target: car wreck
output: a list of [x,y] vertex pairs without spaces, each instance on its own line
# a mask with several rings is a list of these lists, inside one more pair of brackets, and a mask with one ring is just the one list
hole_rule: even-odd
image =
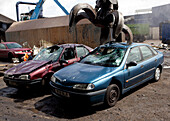
[[82,57],[86,55],[91,51],[92,51],[92,48],[89,47],[81,44],[64,44],[62,45],[55,45],[51,47],[41,50],[40,53],[31,60],[24,62],[16,66],[11,68],[5,72],[4,73],[4,81],[8,87],[9,86],[19,88],[28,88],[32,86],[36,86],[39,85],[44,86],[48,86],[49,81],[52,75],[58,70],[66,66],[74,63],[80,60],[80,57]]
[[162,53],[154,49],[150,46],[146,44],[133,43],[130,45],[126,43],[117,43],[113,42],[113,43],[109,42],[109,43],[100,46],[86,56],[79,62],[64,68],[55,73],[52,77],[50,83],[51,88],[53,96],[59,97],[65,100],[72,100],[80,102],[85,101],[85,103],[95,104],[97,103],[104,102],[108,106],[114,106],[118,100],[121,94],[123,94],[133,88],[143,83],[152,79],[156,80],[157,82],[160,78],[162,70],[162,66],[164,59],[164,57]]

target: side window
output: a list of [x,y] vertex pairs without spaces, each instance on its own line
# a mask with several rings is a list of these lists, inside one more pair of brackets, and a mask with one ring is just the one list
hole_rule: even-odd
[[156,56],[158,53],[156,50],[151,47],[150,48],[153,52]]
[[143,57],[144,60],[149,58],[153,56],[153,54],[151,50],[146,46],[140,46],[140,47]]
[[4,44],[0,44],[0,49],[6,49],[6,46]]
[[138,63],[141,61],[142,61],[142,60],[139,48],[137,47],[131,49],[127,59],[127,63],[132,62],[130,61],[134,61]]
[[72,48],[66,48],[62,56],[62,59],[67,60],[69,60],[75,58],[75,56],[74,49]]
[[85,48],[81,46],[77,47],[76,46],[77,56],[78,57],[85,56],[88,52],[89,51]]

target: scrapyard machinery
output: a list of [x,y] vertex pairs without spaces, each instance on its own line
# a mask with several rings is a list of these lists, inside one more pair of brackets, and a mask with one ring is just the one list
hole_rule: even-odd
[[[36,5],[35,9],[30,11],[29,13],[24,13],[20,14],[24,16],[20,18],[22,19],[20,20],[32,20],[37,19],[42,17],[42,7],[44,3],[46,0],[38,0],[40,1],[36,3],[26,2],[22,2],[20,1],[16,3],[16,9],[17,17],[17,21],[19,21],[19,5],[22,4],[32,5]],[[68,11],[62,6],[58,0],[54,0],[54,1],[63,11],[66,15],[69,15]]]
[[[74,6],[69,15],[69,17],[67,12],[66,14],[67,16],[54,17],[50,18],[37,19],[37,17],[33,20],[31,16],[30,19],[32,20],[27,21],[17,22],[13,23],[11,27],[6,31],[7,39],[10,41],[16,41],[19,43],[28,42],[31,47],[36,46],[40,47],[40,44],[39,44],[41,40],[54,44],[73,43],[80,43],[93,47],[95,47],[106,42],[110,41],[110,40],[118,42],[125,40],[130,44],[133,40],[133,36],[131,31],[128,26],[127,27],[124,23],[124,19],[122,15],[118,10],[118,1],[116,0],[97,0],[97,4],[94,10],[89,4],[83,3]],[[41,0],[37,3],[42,3],[41,6],[42,8],[43,3],[41,2],[45,0]],[[42,10],[40,8],[40,6],[38,10]],[[69,31],[73,31],[73,33],[69,33],[71,32]],[[84,10],[86,12],[81,12]]]

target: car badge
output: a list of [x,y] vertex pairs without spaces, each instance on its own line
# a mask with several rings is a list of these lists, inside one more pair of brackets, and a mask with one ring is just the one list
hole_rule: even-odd
[[62,80],[60,81],[62,82],[66,82],[68,80],[64,79]]

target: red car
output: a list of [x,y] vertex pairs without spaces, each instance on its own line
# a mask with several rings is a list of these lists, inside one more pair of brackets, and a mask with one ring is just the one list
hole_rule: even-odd
[[15,42],[3,42],[1,43],[0,44],[0,58],[8,58],[9,61],[12,61],[12,58],[19,58],[21,61],[21,56],[22,58],[25,54],[26,52],[29,56],[32,52],[30,48],[21,48],[23,47],[19,44]]
[[92,52],[92,48],[89,47],[81,44],[65,44],[61,45],[55,45],[51,47],[41,50],[39,54],[32,59],[34,60],[27,61],[20,64],[8,70],[4,73],[4,81],[8,87],[9,86],[20,88],[20,87],[23,88],[28,87],[28,88],[33,85],[44,85],[42,86],[48,85],[51,77],[56,71],[66,66],[74,63],[80,60],[80,57],[87,55],[91,50]]

